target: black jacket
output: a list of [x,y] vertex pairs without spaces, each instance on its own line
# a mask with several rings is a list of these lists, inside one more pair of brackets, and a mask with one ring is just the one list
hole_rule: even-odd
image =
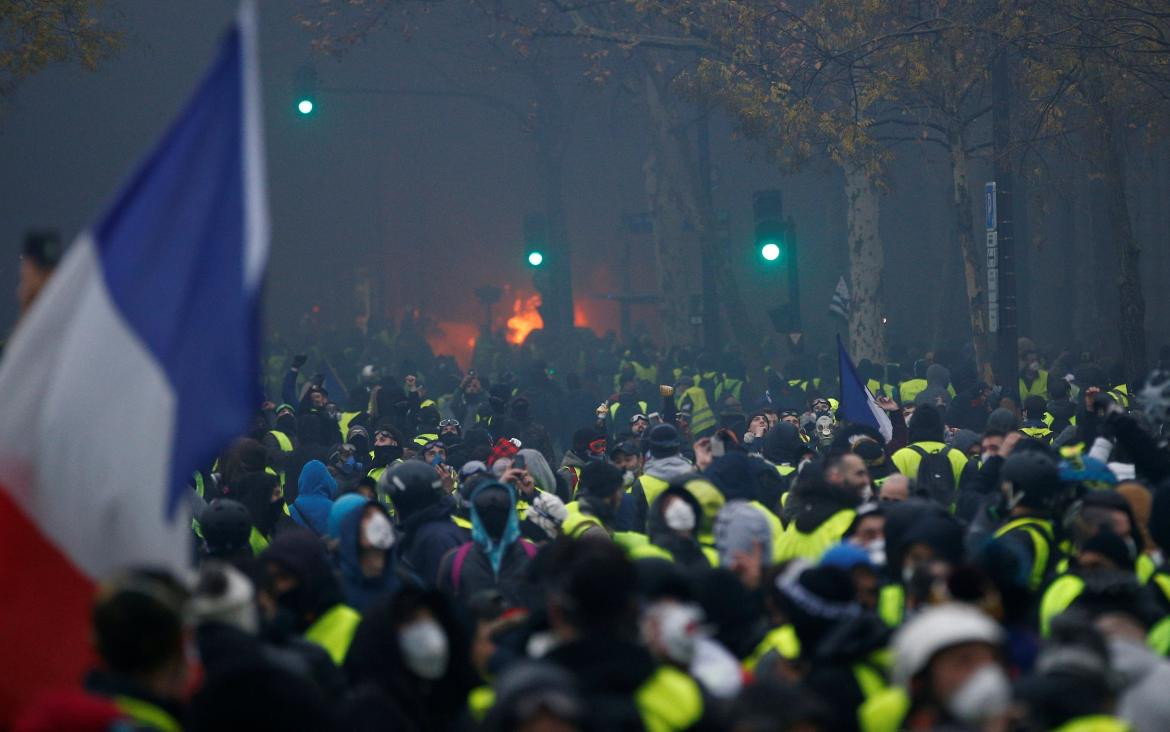
[[425,587],[436,587],[440,562],[448,551],[461,545],[470,538],[468,532],[454,524],[451,518],[453,506],[449,498],[445,498],[438,503],[423,509],[409,516],[402,524],[403,537],[399,546],[399,557],[409,571],[413,573]]
[[538,599],[539,589],[529,580],[528,573],[532,559],[521,543],[522,539],[514,543],[504,552],[499,573],[494,572],[488,557],[478,545],[472,545],[463,562],[456,590],[453,572],[454,560],[461,547],[450,550],[442,558],[438,572],[438,588],[466,607],[476,593],[486,590],[497,590],[509,607],[531,606]]

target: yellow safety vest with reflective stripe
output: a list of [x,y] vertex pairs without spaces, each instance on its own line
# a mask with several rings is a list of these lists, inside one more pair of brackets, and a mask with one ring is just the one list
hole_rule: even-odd
[[[179,722],[170,714],[156,705],[134,697],[116,695],[111,700],[116,708],[126,717],[135,722],[134,729],[148,729],[160,732],[182,732],[182,728]],[[125,725],[116,723],[112,729],[124,729]]]
[[1009,533],[1018,529],[1026,532],[1032,541],[1034,552],[1033,565],[1029,578],[1029,589],[1034,592],[1039,590],[1045,578],[1053,551],[1054,534],[1051,522],[1045,519],[1033,517],[1021,517],[1009,521],[994,532],[993,537],[997,539],[1005,536]]
[[673,732],[689,729],[700,721],[703,715],[703,703],[702,694],[696,681],[688,675],[670,666],[661,666],[635,691],[634,700],[647,732]]
[[1124,383],[1113,387],[1105,392],[1116,401],[1118,405],[1124,408],[1128,408],[1129,406],[1130,400],[1128,392],[1128,388]]
[[285,453],[289,453],[293,452],[293,445],[291,440],[287,434],[279,430],[270,430],[270,434],[275,438],[281,451]]
[[922,378],[915,378],[902,382],[899,386],[899,396],[901,404],[906,405],[912,404],[917,396],[928,387],[928,383],[926,379]]
[[654,500],[665,491],[669,485],[668,481],[654,476],[643,474],[637,479],[641,485],[648,506],[653,504]]
[[838,542],[852,524],[856,516],[856,511],[852,509],[842,509],[831,516],[814,529],[811,533],[806,534],[798,530],[795,521],[790,524],[781,538],[778,551],[774,551],[775,563],[798,558],[805,558],[813,561],[818,560],[825,551]]
[[1039,370],[1037,378],[1033,381],[1031,385],[1027,385],[1023,377],[1019,378],[1019,388],[1021,403],[1031,396],[1039,396],[1047,400],[1048,398],[1048,381],[1049,373],[1042,369]]
[[1147,633],[1147,646],[1156,653],[1164,657],[1170,656],[1170,616],[1167,616],[1155,624]]
[[1130,732],[1132,728],[1128,723],[1115,717],[1106,715],[1088,715],[1069,720],[1064,724],[1052,731],[1055,732]]
[[1152,558],[1148,555],[1143,553],[1135,560],[1135,572],[1139,583],[1144,584],[1150,581],[1157,571],[1157,567]]
[[690,387],[684,391],[682,397],[684,401],[689,401],[691,406],[691,426],[692,434],[698,435],[715,427],[717,422],[705,391],[697,385]]
[[356,630],[361,620],[361,614],[345,604],[339,604],[332,607],[312,624],[305,633],[305,638],[325,649],[336,665],[340,666],[344,661]]
[[[1046,426],[1050,428],[1055,421],[1054,415],[1050,412],[1045,412],[1042,418],[1042,420]],[[1075,414],[1068,418],[1069,425],[1076,426],[1077,423]]]
[[1050,631],[1052,619],[1066,610],[1084,590],[1084,580],[1076,575],[1066,574],[1055,578],[1045,591],[1042,597],[1039,610],[1039,624],[1041,637],[1048,638]]
[[362,412],[341,412],[339,421],[340,431],[344,439],[348,439],[349,426],[354,418],[358,416]]
[[864,732],[898,732],[910,709],[911,701],[905,690],[900,687],[889,687],[866,699],[858,709],[859,728]]
[[790,660],[796,660],[800,654],[800,643],[794,628],[791,624],[786,624],[770,630],[748,657],[742,663],[744,669],[754,673],[761,660],[770,653],[774,652],[781,657]]
[[902,623],[905,613],[905,588],[900,584],[893,583],[882,586],[879,592],[877,614],[885,624],[891,627],[898,627]]
[[1046,427],[1021,427],[1019,431],[1031,437],[1046,442],[1051,442],[1053,434],[1051,430]]
[[743,382],[742,380],[726,377],[721,382],[716,385],[714,397],[717,402],[722,400],[726,396],[731,396],[737,401],[741,402]]
[[[609,413],[611,421],[615,419],[619,408],[624,405],[619,402],[613,402],[609,408]],[[639,413],[643,415],[647,415],[648,404],[644,401],[639,400],[637,404],[639,408]]]
[[562,523],[561,530],[563,535],[573,539],[580,538],[586,531],[595,526],[605,529],[601,521],[597,517],[582,512],[578,501],[573,501],[565,505],[567,515]]

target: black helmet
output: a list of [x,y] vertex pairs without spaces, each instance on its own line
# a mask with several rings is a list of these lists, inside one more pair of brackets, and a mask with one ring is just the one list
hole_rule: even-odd
[[228,557],[248,547],[252,526],[252,522],[248,509],[240,502],[225,498],[221,498],[212,501],[203,511],[199,520],[200,528],[209,554],[218,557]]
[[388,471],[387,488],[391,499],[399,515],[403,519],[423,508],[433,504],[439,499],[439,492],[442,484],[437,469],[420,460],[408,460],[395,466]]
[[1001,479],[1009,488],[1009,499],[1013,505],[1020,504],[1029,507],[1040,508],[1045,506],[1058,495],[1061,485],[1058,464],[1050,456],[1040,451],[1014,451],[1005,461],[1000,472]]

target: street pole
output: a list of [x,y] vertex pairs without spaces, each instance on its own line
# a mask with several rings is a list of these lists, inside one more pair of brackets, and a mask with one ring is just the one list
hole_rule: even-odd
[[[701,277],[703,347],[709,353],[718,351],[720,343],[718,298],[713,265],[704,264],[700,267]],[[709,214],[708,219],[718,226],[713,208],[712,180],[710,148],[709,114],[705,113],[699,118],[697,135],[698,161],[699,173],[702,189],[702,203]],[[717,237],[720,233],[701,227],[696,227],[705,237]]]
[[995,60],[992,69],[992,100],[995,183],[995,221],[997,238],[998,296],[999,317],[996,353],[996,379],[1003,388],[1003,394],[1019,403],[1018,344],[1013,195],[1014,191],[1013,161],[1009,159],[1011,140],[1011,114],[1010,103],[1012,66],[1008,51],[1003,50]]

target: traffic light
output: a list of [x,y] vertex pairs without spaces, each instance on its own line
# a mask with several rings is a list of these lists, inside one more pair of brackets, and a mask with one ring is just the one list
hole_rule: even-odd
[[797,244],[794,225],[791,218],[784,219],[781,192],[777,190],[756,191],[753,196],[754,242],[755,254],[763,264],[756,267],[767,280],[768,289],[775,294],[776,306],[767,311],[777,331],[791,334],[800,332],[799,283],[797,264]]
[[310,66],[302,66],[297,71],[294,83],[294,98],[296,111],[303,116],[307,116],[313,113],[316,107],[317,87],[317,76],[314,68]]
[[547,234],[547,223],[545,217],[539,214],[525,216],[523,233],[525,250],[525,261],[531,268],[538,269],[545,265],[546,258]]
[[781,192],[776,190],[758,191],[753,195],[753,210],[755,225],[755,244],[760,257],[766,262],[783,264],[788,260],[789,236],[788,228],[783,219],[783,213]]

